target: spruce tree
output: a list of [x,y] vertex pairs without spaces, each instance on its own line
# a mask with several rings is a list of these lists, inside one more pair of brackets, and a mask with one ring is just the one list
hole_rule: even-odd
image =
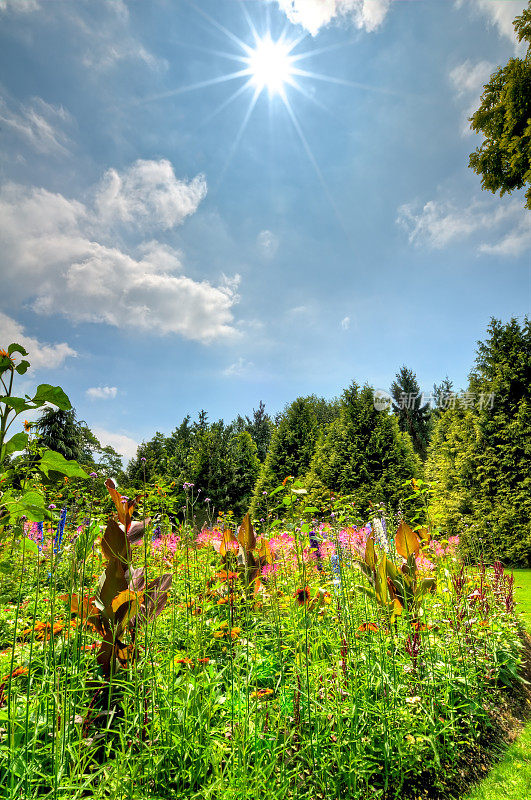
[[397,417],[400,430],[406,432],[410,435],[415,450],[422,460],[426,458],[429,439],[430,419],[430,412],[429,403],[422,404],[422,397],[415,373],[404,365],[396,375],[396,379],[391,386],[390,391],[393,398],[393,411]]
[[481,552],[490,557],[499,556],[512,563],[531,563],[531,477],[529,466],[531,459],[531,325],[527,316],[521,325],[514,318],[505,324],[492,318],[485,343],[479,341],[475,366],[470,375],[468,388],[459,407],[445,412],[436,426],[427,464],[427,476],[435,486],[434,506],[447,533],[464,533],[464,541],[473,554]]
[[408,434],[399,430],[396,418],[390,412],[375,410],[373,389],[367,385],[362,388],[355,382],[343,393],[339,415],[329,426],[325,434],[319,439],[306,481],[311,504],[327,508],[331,492],[350,496],[355,504],[360,520],[364,519],[370,502],[386,504],[390,509],[397,510],[402,500],[412,492],[403,484],[420,474],[421,466]]
[[75,409],[65,411],[53,408],[47,408],[36,422],[36,427],[41,437],[42,444],[59,453],[69,460],[79,460],[83,454],[82,443],[76,422]]
[[286,408],[273,433],[266,458],[255,487],[251,507],[252,517],[263,517],[267,507],[267,494],[275,488],[288,476],[302,479],[308,470],[320,429],[315,409],[316,397],[299,397]]

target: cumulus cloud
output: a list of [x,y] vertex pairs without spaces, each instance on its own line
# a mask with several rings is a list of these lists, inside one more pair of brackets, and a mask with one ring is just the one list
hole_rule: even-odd
[[22,325],[4,313],[0,311],[0,344],[4,349],[11,343],[15,342],[23,346],[28,352],[28,359],[31,365],[30,370],[36,370],[42,368],[53,369],[62,366],[67,357],[75,357],[78,353],[66,343],[52,344],[44,343],[26,334]]
[[274,233],[268,230],[262,230],[257,237],[257,245],[262,255],[266,258],[274,258],[279,246],[279,239]]
[[128,460],[134,458],[136,454],[138,446],[138,442],[128,435],[119,433],[111,432],[101,427],[94,427],[93,432],[103,446],[110,446],[114,448],[119,455]]
[[474,200],[466,207],[458,207],[454,203],[436,200],[429,201],[421,208],[410,203],[399,207],[397,222],[407,231],[410,243],[420,246],[427,246],[436,249],[442,249],[457,240],[475,235],[486,241],[481,241],[478,246],[479,252],[518,257],[531,247],[531,222],[521,200],[517,199],[502,203],[491,200]]
[[156,160],[138,160],[130,167],[121,173],[114,169],[109,169],[105,174],[96,192],[95,202],[101,221],[110,224],[116,221],[141,227],[169,229],[182,222],[188,216],[194,213],[208,191],[204,176],[199,175],[189,182],[177,179],[171,163],[166,159]]
[[351,321],[349,316],[345,316],[341,321],[340,323],[340,327],[345,331],[349,329]]
[[388,11],[391,0],[277,0],[279,6],[285,13],[292,23],[299,24],[315,36],[321,28],[327,25],[334,19],[352,20],[359,29],[364,29],[370,32],[373,31],[381,25]]
[[93,400],[102,399],[112,399],[116,398],[118,390],[117,387],[102,386],[100,387],[91,387],[86,390],[86,394],[89,398]]
[[188,183],[177,180],[168,162],[138,162],[120,176],[120,186],[113,199],[101,201],[102,183],[96,188],[92,203],[86,204],[40,188],[29,188],[10,183],[0,189],[0,238],[4,244],[0,265],[11,294],[19,302],[30,301],[37,312],[49,314],[60,314],[74,321],[101,322],[124,328],[146,329],[156,333],[177,333],[189,339],[205,342],[234,335],[232,308],[237,299],[238,275],[231,278],[223,276],[218,286],[192,279],[183,274],[181,253],[155,240],[144,242],[130,252],[118,245],[109,230],[115,220],[126,222],[142,234],[151,226],[173,227],[194,211],[206,191],[203,178],[197,178]]
[[461,132],[464,137],[473,133],[470,127],[469,119],[479,106],[481,95],[485,84],[495,69],[493,62],[481,61],[474,63],[467,59],[467,60],[453,68],[449,74],[450,81],[454,89],[458,103],[463,107],[463,113],[461,127]]
[[0,98],[0,125],[3,129],[3,140],[10,132],[13,139],[13,144],[18,148],[22,142],[39,154],[59,156],[66,156],[69,152],[70,139],[64,130],[65,125],[71,124],[72,120],[70,115],[64,108],[47,103],[39,97],[34,98],[25,104],[14,101],[5,96]]

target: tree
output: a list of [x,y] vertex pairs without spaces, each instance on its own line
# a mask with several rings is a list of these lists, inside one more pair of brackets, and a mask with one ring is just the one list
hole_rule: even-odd
[[531,210],[531,0],[527,7],[513,22],[519,41],[528,44],[525,58],[511,58],[504,67],[500,67],[491,76],[484,88],[479,109],[471,117],[471,128],[485,137],[481,145],[470,155],[469,166],[482,177],[482,187],[494,193],[498,191],[502,194],[530,186],[525,194],[527,208]]
[[489,557],[501,557],[513,563],[531,563],[531,476],[528,468],[531,458],[531,325],[527,316],[521,325],[515,318],[504,324],[500,320],[491,319],[486,341],[478,343],[475,365],[469,377],[468,398],[474,401],[470,408],[456,407],[445,412],[436,424],[426,469],[427,476],[435,486],[434,508],[446,533],[464,533],[464,541],[470,551],[476,554],[481,551]]
[[385,504],[393,510],[397,510],[403,499],[411,493],[403,484],[420,475],[421,467],[419,459],[415,453],[409,435],[400,431],[396,417],[386,411],[379,411],[374,407],[374,390],[367,385],[362,388],[355,382],[343,393],[339,416],[333,421],[318,442],[306,481],[311,504],[326,506],[331,492],[351,496],[362,520],[370,502]]
[[433,384],[433,395],[435,406],[431,411],[432,422],[439,418],[449,406],[453,393],[453,382],[446,376],[444,380],[439,384]]
[[59,453],[69,460],[80,460],[83,454],[74,408],[66,411],[48,407],[37,420],[36,427],[41,437],[42,442],[46,447]]
[[399,429],[410,435],[415,450],[422,460],[425,460],[429,441],[430,413],[429,403],[422,404],[422,397],[415,373],[404,365],[396,375],[397,380],[391,385],[390,391],[394,401],[393,410],[398,420]]
[[320,429],[315,408],[317,398],[312,396],[298,398],[286,408],[273,434],[267,455],[254,490],[250,513],[255,517],[264,515],[267,505],[267,498],[264,492],[268,493],[279,485],[289,474],[295,478],[303,478],[309,467]]

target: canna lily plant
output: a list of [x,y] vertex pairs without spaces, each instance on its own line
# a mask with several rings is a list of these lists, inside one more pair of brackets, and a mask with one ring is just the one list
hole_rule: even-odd
[[369,580],[372,587],[358,587],[381,607],[391,622],[405,611],[412,622],[417,622],[421,611],[422,601],[427,594],[436,589],[436,578],[418,580],[416,558],[422,546],[430,542],[430,533],[424,528],[414,532],[406,523],[400,522],[395,538],[396,553],[403,559],[402,563],[399,567],[383,553],[377,555],[372,534],[367,541],[364,558],[359,560],[360,567]]
[[130,500],[121,497],[111,479],[104,482],[117,510],[117,519],[110,517],[100,544],[106,562],[95,596],[91,598],[82,598],[73,594],[70,599],[70,611],[92,627],[103,637],[97,659],[106,680],[114,673],[118,665],[125,668],[133,662],[138,654],[137,635],[139,626],[147,623],[159,615],[165,607],[172,582],[172,574],[165,574],[148,581],[145,568],[132,569],[131,545],[141,542],[148,521],[133,521],[132,517],[139,499]]
[[250,515],[247,513],[238,529],[236,536],[229,528],[224,531],[220,546],[219,553],[223,561],[224,566],[228,569],[233,566],[247,588],[254,582],[254,595],[258,593],[261,585],[260,576],[262,568],[267,564],[272,564],[274,559],[270,546],[265,540],[257,550],[257,541],[253,526],[250,519]]

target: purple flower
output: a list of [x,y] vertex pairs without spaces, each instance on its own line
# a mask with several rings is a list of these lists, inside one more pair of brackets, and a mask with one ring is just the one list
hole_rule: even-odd
[[267,494],[267,491],[263,491],[262,494],[263,496],[267,496],[268,492]]
[[97,477],[97,473],[95,472],[91,472],[89,476],[93,478]]
[[141,462],[144,462],[142,463],[146,462],[146,457],[142,457],[141,460]]
[[56,509],[56,505],[54,504],[50,504],[48,507],[49,510],[53,510]]
[[208,497],[206,497],[204,502],[206,503],[210,503],[211,501],[212,500]]

